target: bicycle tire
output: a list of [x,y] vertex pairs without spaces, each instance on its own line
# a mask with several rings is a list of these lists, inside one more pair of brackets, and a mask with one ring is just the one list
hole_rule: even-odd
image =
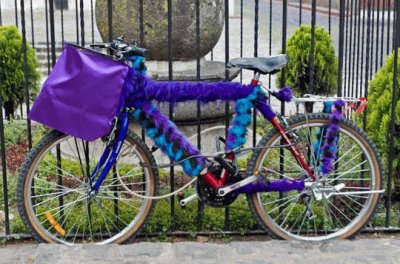
[[155,200],[145,199],[139,199],[131,195],[120,186],[116,173],[123,178],[125,184],[137,191],[149,196],[157,195],[159,186],[158,171],[153,168],[157,167],[153,156],[143,141],[133,132],[129,131],[126,137],[116,164],[107,176],[100,188],[98,193],[90,198],[87,176],[91,172],[102,152],[105,143],[100,140],[88,142],[65,135],[60,132],[53,130],[41,139],[29,153],[20,171],[17,187],[17,193],[18,209],[24,223],[35,239],[41,242],[60,243],[69,245],[83,243],[109,244],[114,243],[120,244],[132,239],[139,234],[154,210]]
[[[365,132],[349,120],[346,119],[342,121],[338,139],[338,155],[334,169],[326,179],[325,185],[317,188],[340,188],[339,194],[317,200],[311,188],[306,188],[302,191],[247,194],[247,199],[252,213],[262,228],[272,237],[290,240],[313,241],[321,241],[336,238],[344,239],[353,236],[367,224],[372,216],[381,198],[381,194],[373,191],[379,191],[383,185],[383,170],[381,159],[374,144]],[[255,150],[248,164],[247,174],[251,175],[258,171],[266,171],[262,177],[273,178],[277,179],[282,177],[295,178],[305,174],[298,165],[288,149],[264,149]],[[296,142],[296,148],[315,173],[320,165],[319,154],[313,153],[318,146],[313,144],[317,138],[315,131],[323,131],[329,122],[329,114],[311,114],[309,115],[298,115],[288,120],[288,130],[296,131],[300,140]],[[281,135],[273,128],[260,142],[258,146],[262,147],[280,145]],[[278,164],[274,163],[278,159]],[[317,177],[322,177],[320,173]]]

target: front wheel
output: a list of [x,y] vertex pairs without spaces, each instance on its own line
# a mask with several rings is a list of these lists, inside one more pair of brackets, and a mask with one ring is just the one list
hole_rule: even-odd
[[156,196],[158,187],[158,175],[154,158],[142,140],[132,132],[128,132],[115,166],[112,168],[96,194],[90,193],[89,175],[96,165],[105,147],[105,143],[101,139],[89,142],[65,135],[57,131],[52,131],[43,138],[30,152],[20,171],[17,189],[18,208],[21,216],[28,229],[36,239],[42,242],[60,243],[70,245],[78,243],[94,243],[99,244],[122,243],[138,234],[153,210],[155,201],[147,199],[138,198],[123,188],[117,177],[119,176],[126,186],[139,194],[146,196]]
[[353,235],[366,225],[378,204],[383,183],[383,171],[381,161],[375,146],[366,133],[349,120],[343,120],[337,138],[337,157],[333,163],[333,171],[328,175],[322,175],[320,171],[321,161],[320,147],[324,144],[323,139],[329,120],[329,115],[325,114],[298,115],[288,121],[289,127],[286,131],[290,130],[297,150],[317,177],[317,182],[312,182],[291,154],[288,148],[278,146],[284,144],[281,136],[276,130],[272,131],[259,143],[259,147],[274,146],[278,148],[256,149],[249,163],[247,174],[251,175],[259,171],[263,177],[270,179],[280,179],[285,178],[294,179],[303,178],[310,184],[302,191],[252,193],[247,196],[249,204],[253,214],[261,226],[272,236],[287,239],[294,239],[304,241],[320,241],[335,238],[347,238]]

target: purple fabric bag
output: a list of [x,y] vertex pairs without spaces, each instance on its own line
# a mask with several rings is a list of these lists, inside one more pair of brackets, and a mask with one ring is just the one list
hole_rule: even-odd
[[86,140],[91,141],[103,136],[110,132],[113,118],[119,111],[122,103],[121,95],[127,73],[128,73],[128,66],[115,61],[105,56],[95,52],[69,44],[65,44],[64,50],[46,81],[29,114],[30,119],[38,122],[67,134]]

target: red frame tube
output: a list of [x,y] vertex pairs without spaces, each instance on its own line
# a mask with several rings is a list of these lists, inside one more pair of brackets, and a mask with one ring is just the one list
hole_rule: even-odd
[[[316,178],[311,170],[308,165],[294,146],[293,146],[291,141],[282,127],[275,118],[268,119],[271,123],[279,132],[282,136],[286,145],[291,145],[289,150],[298,163],[302,166],[313,180],[316,180]],[[225,185],[226,182],[229,175],[227,171],[224,169],[220,179],[217,179],[213,173],[209,171],[202,175],[201,176],[213,189],[217,189]],[[234,153],[227,153],[227,159],[233,161],[235,157]],[[251,85],[258,86],[259,81],[255,79],[251,80]]]
[[223,186],[222,182],[214,176],[212,172],[208,171],[204,174],[200,176],[214,189],[217,189]]
[[286,144],[291,145],[289,149],[292,154],[299,164],[306,170],[310,177],[314,180],[316,180],[314,174],[308,166],[307,164],[293,145],[290,144],[292,144],[291,140],[288,137],[284,130],[276,119],[275,117],[274,119],[270,120],[271,124],[277,129],[282,136]]

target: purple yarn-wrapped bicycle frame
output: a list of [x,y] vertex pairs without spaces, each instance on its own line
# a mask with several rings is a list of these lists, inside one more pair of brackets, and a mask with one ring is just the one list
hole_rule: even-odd
[[[118,116],[122,107],[134,107],[136,116],[143,127],[150,128],[148,132],[158,146],[171,158],[178,162],[184,159],[188,159],[183,165],[185,172],[193,176],[198,176],[205,165],[205,158],[189,158],[194,155],[200,155],[199,150],[193,146],[159,110],[152,106],[151,101],[176,103],[192,100],[197,100],[203,103],[214,101],[235,101],[236,105],[233,125],[229,130],[226,146],[228,152],[244,144],[247,130],[251,122],[251,110],[257,107],[266,119],[271,120],[276,116],[267,103],[266,96],[259,86],[228,82],[207,83],[201,82],[156,82],[148,78],[139,71],[88,50],[71,45],[66,44],[64,51],[46,82],[31,111],[29,118],[65,133],[88,141],[92,141],[108,134],[111,130],[114,116]],[[289,99],[288,89],[279,92],[283,100]],[[289,187],[282,183],[281,190],[285,190]],[[165,133],[166,137],[161,136],[160,132]]]

